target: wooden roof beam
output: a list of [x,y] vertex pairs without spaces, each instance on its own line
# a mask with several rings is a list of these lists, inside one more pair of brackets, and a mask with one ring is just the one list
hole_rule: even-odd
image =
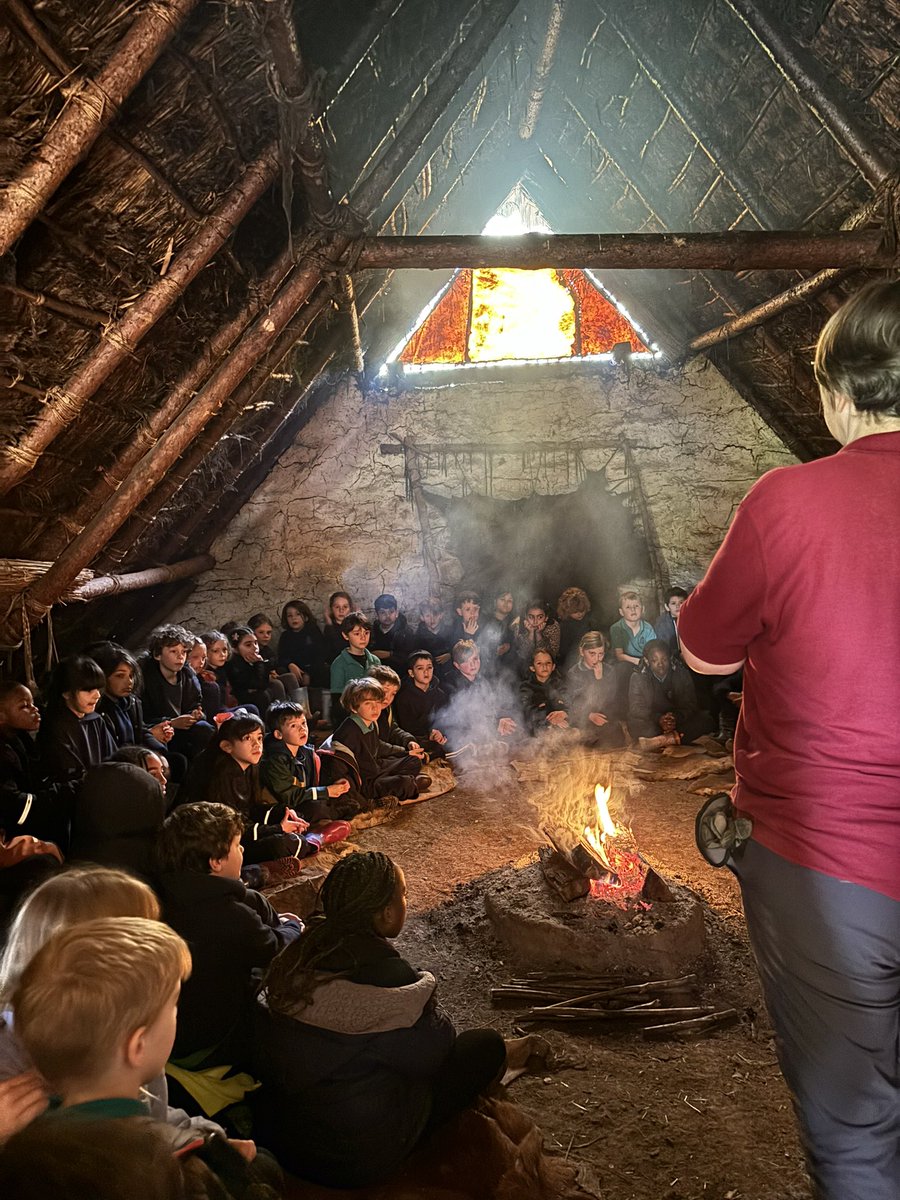
[[72,169],[86,157],[96,140],[116,116],[121,106],[142,80],[178,27],[182,24],[198,0],[154,0],[137,16],[103,68],[94,79],[85,77],[78,81],[62,111],[29,161],[6,187],[0,206],[0,256],[6,253],[38,214]]
[[118,366],[127,359],[149,331],[183,294],[188,285],[223,246],[274,179],[277,171],[277,150],[270,146],[247,169],[239,183],[230,191],[196,234],[186,242],[172,260],[166,275],[159,278],[129,307],[118,321],[104,330],[99,342],[63,386],[50,389],[37,419],[21,436],[16,443],[5,448],[0,459],[0,497],[30,473],[44,451],[77,417],[90,399]]
[[856,166],[872,187],[882,182],[892,171],[891,162],[872,141],[869,131],[861,121],[837,102],[819,76],[818,66],[810,55],[803,50],[776,19],[766,14],[754,0],[725,0],[726,4],[743,24],[783,77],[827,130],[839,148]]
[[883,267],[900,266],[900,252],[885,245],[880,228],[813,235],[802,231],[733,231],[721,233],[528,234],[512,237],[469,235],[374,237],[362,239],[355,269],[446,269],[500,267],[524,269],[577,268],[631,270],[654,269],[710,269],[727,271]]
[[550,0],[550,8],[547,26],[539,60],[535,69],[528,101],[519,125],[519,138],[525,142],[532,137],[537,126],[556,53],[562,26],[566,0]]

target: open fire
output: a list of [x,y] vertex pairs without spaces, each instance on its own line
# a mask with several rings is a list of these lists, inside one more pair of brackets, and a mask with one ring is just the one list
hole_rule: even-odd
[[647,870],[638,853],[623,846],[622,840],[627,831],[618,827],[612,818],[609,809],[610,787],[595,786],[596,821],[594,825],[585,825],[580,844],[605,870],[606,877],[591,877],[589,895],[624,908],[626,900],[640,894],[644,886]]

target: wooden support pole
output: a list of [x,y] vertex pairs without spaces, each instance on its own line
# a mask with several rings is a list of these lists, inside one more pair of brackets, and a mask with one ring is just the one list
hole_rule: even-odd
[[241,310],[223,324],[203,347],[198,357],[179,378],[160,405],[132,435],[128,443],[107,470],[101,473],[92,487],[65,518],[65,524],[52,530],[45,539],[37,540],[49,522],[45,520],[36,537],[26,540],[26,547],[37,541],[36,556],[53,560],[70,540],[70,530],[79,532],[114,492],[128,474],[154,446],[164,431],[174,423],[197,390],[212,370],[253,319],[272,298],[291,266],[292,252],[287,248],[251,290],[250,298]]
[[530,94],[519,127],[519,138],[525,142],[532,137],[538,122],[555,57],[561,30],[566,0],[550,0],[550,9],[547,28],[539,60],[534,72]]
[[862,122],[838,103],[820,76],[820,69],[809,54],[804,52],[780,23],[763,12],[755,0],[726,0],[727,5],[744,25],[784,78],[828,131],[841,151],[851,159],[868,182],[874,186],[880,183],[891,173],[892,167],[886,156],[872,143],[870,134]]
[[24,299],[37,307],[44,307],[49,311],[71,319],[83,325],[103,324],[109,320],[109,315],[62,299],[49,293],[37,292],[17,284],[0,282],[0,290]]
[[277,147],[270,146],[247,169],[239,183],[224,199],[198,232],[187,242],[173,259],[166,275],[158,279],[130,306],[116,323],[105,330],[99,343],[62,387],[50,389],[38,418],[22,435],[17,444],[7,447],[0,462],[0,496],[4,495],[33,469],[43,451],[79,414],[87,402],[118,366],[126,360],[147,333],[182,295],[188,285],[221,248],[276,176],[277,168]]
[[178,27],[184,22],[198,0],[152,0],[136,18],[104,67],[94,79],[82,78],[67,98],[67,103],[30,161],[7,186],[0,205],[0,255],[4,255],[37,215],[72,169],[87,155],[97,138],[115,117],[120,107],[141,81]]
[[256,0],[255,8],[260,20],[277,82],[282,144],[282,169],[285,207],[289,224],[293,189],[292,177],[294,160],[298,166],[307,203],[313,222],[325,228],[336,229],[349,217],[349,210],[336,204],[329,184],[327,163],[314,105],[315,89],[301,54],[290,0]]
[[464,235],[365,238],[356,261],[356,269],[428,269],[503,267],[523,269],[570,268],[639,270],[652,269],[714,269],[727,271],[797,269],[894,267],[900,264],[900,254],[884,246],[880,229],[866,229],[814,235],[801,231],[762,231],[713,233],[581,234],[527,234],[515,237],[492,237]]
[[214,558],[207,553],[181,562],[127,574],[99,576],[75,588],[69,595],[72,600],[85,601],[168,583],[191,577],[211,569],[216,565]]
[[828,269],[803,280],[775,296],[749,309],[725,323],[694,338],[689,345],[690,350],[697,352],[706,350],[717,344],[737,335],[766,321],[789,308],[813,299],[817,295],[834,284],[845,272],[840,269]]

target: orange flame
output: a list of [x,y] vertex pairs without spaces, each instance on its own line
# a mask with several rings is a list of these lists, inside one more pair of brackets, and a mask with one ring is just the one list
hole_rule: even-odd
[[609,811],[610,788],[597,785],[594,792],[597,817],[596,826],[585,825],[584,830],[584,840],[591,848],[600,862],[617,877],[615,883],[595,879],[591,881],[590,896],[605,900],[625,909],[627,899],[641,893],[646,873],[642,861],[637,853],[619,848],[615,841],[617,833],[621,834]]

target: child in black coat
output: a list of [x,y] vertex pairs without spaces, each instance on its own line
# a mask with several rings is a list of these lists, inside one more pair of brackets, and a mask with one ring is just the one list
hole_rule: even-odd
[[323,913],[312,918],[305,933],[272,962],[255,1016],[256,1073],[265,1086],[253,1098],[259,1136],[290,1172],[329,1187],[362,1187],[385,1180],[430,1132],[470,1105],[502,1073],[507,1063],[507,1045],[494,1030],[475,1030],[459,1035],[436,1001],[434,976],[411,967],[390,943],[402,930],[406,914],[406,887],[403,873],[385,854],[362,851],[341,859],[332,869],[319,894]]
[[270,703],[286,698],[284,687],[269,664],[260,653],[257,638],[251,629],[245,626],[238,626],[231,630],[229,637],[232,652],[224,668],[224,673],[239,704],[252,704],[264,715]]
[[105,675],[94,660],[81,654],[61,660],[54,669],[47,686],[47,712],[39,732],[38,743],[44,763],[51,778],[59,782],[80,781],[88,769],[109,758],[117,747],[101,715],[96,711],[105,685]]
[[371,808],[373,801],[393,794],[402,799],[410,799],[427,790],[431,782],[430,777],[419,774],[421,760],[382,740],[379,735],[377,722],[382,709],[384,694],[382,686],[374,679],[364,677],[348,682],[341,695],[341,705],[349,714],[322,746],[321,751],[326,754],[330,778],[348,778],[351,784],[348,796],[363,808]]
[[520,699],[525,726],[532,735],[546,729],[566,730],[569,724],[562,682],[558,676],[553,658],[548,651],[539,649],[533,655],[528,677],[520,685]]
[[432,655],[426,650],[418,650],[409,656],[406,676],[397,694],[394,706],[397,721],[402,728],[407,729],[433,758],[448,752],[448,739],[440,727],[441,723],[439,712],[446,706],[448,699],[447,694],[434,678],[434,663]]
[[8,840],[21,834],[66,845],[76,785],[51,782],[41,760],[33,735],[40,729],[41,715],[27,686],[12,680],[2,680],[0,684],[0,830]]
[[260,767],[261,785],[275,802],[295,811],[312,825],[318,822],[353,817],[360,807],[346,795],[350,789],[349,779],[342,779],[326,785],[321,783],[321,761],[314,747],[308,743],[308,722],[303,707],[288,700],[272,705],[267,715],[268,734],[265,740]]
[[142,680],[142,704],[147,724],[152,727],[168,720],[175,732],[168,745],[190,761],[209,743],[215,727],[206,719],[199,680],[187,663],[187,656],[194,642],[193,634],[177,624],[157,627],[151,633],[147,652],[140,660]]
[[302,926],[296,917],[278,914],[261,894],[245,887],[240,878],[243,857],[241,817],[231,808],[218,803],[196,803],[177,808],[164,823],[158,845],[158,891],[161,899],[163,919],[187,941],[192,955],[192,970],[179,998],[174,1058],[201,1055],[204,1064],[234,1063],[246,1057],[247,1021],[255,988],[253,972],[265,968],[279,951],[299,936]]

